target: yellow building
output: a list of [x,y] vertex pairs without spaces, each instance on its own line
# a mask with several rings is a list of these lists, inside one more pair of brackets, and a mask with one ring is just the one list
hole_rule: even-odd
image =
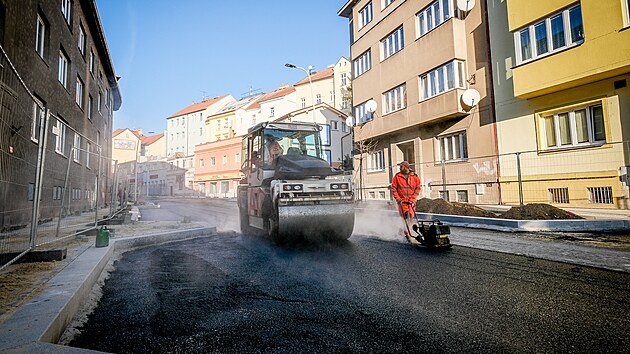
[[630,121],[630,20],[628,0],[511,0],[502,2],[488,1],[491,58],[493,62],[498,144],[500,156],[500,175],[502,202],[509,204],[537,202],[550,203],[558,206],[628,208],[628,188],[624,182],[629,159]]

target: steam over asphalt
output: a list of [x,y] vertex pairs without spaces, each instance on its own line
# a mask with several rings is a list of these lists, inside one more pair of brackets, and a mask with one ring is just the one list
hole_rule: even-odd
[[[384,236],[353,235],[346,244],[275,246],[265,239],[233,232],[182,242],[150,247],[126,253],[115,265],[116,269],[105,283],[102,300],[71,346],[114,352],[180,352],[185,353],[230,352],[388,352],[392,353],[453,352],[624,352],[630,344],[630,319],[625,315],[629,307],[630,275],[626,274],[460,247],[448,252],[431,252],[393,241],[396,231]],[[221,222],[222,229],[238,228],[236,207],[224,201],[178,201],[163,201],[161,209],[145,209],[142,219],[161,218],[191,216],[193,221]],[[375,232],[387,222],[375,220],[373,225],[363,223]]]

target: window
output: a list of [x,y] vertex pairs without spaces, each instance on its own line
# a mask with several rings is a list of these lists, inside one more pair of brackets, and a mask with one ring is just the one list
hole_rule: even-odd
[[204,167],[204,159],[200,159],[199,162],[199,167]]
[[622,0],[622,12],[624,16],[624,22],[625,26],[630,26],[630,0]]
[[341,105],[341,109],[345,109],[344,110],[348,108],[348,99],[344,98],[345,99],[342,99]]
[[452,17],[453,17],[453,7],[451,4],[451,0],[438,0],[432,3],[419,13],[416,16],[418,37],[420,37],[431,31]]
[[75,133],[74,139],[73,152],[73,161],[79,163],[80,161],[81,138],[79,134]]
[[359,29],[363,28],[365,26],[370,22],[372,21],[373,15],[372,7],[372,3],[371,0],[368,4],[359,11]]
[[381,0],[383,1],[382,4],[382,8],[384,9],[388,6],[394,2],[394,0]]
[[465,131],[441,137],[437,137],[436,157],[436,161],[456,161],[468,159],[467,148],[467,141]]
[[587,190],[589,203],[594,204],[613,204],[612,187],[588,187]]
[[426,99],[435,96],[452,89],[457,88],[465,89],[465,75],[464,62],[456,60],[435,69],[430,72],[425,74],[420,77],[420,90],[422,99]]
[[67,78],[68,76],[69,62],[67,58],[64,54],[63,51],[60,51],[59,56],[59,63],[58,80],[63,86],[67,88],[67,84],[68,82]]
[[79,26],[78,46],[79,49],[82,55],[85,55],[86,45],[86,39],[85,32],[82,26]]
[[222,159],[222,164],[225,165],[227,164],[228,160],[228,159],[227,155],[224,155]]
[[78,76],[77,78],[76,88],[75,97],[75,101],[80,108],[83,108],[83,101],[84,85],[80,78]]
[[440,190],[439,193],[439,197],[444,200],[447,201],[449,201],[449,191]]
[[210,166],[214,166],[216,165],[216,161],[215,157],[211,157],[210,160]]
[[457,197],[457,201],[461,203],[468,203],[468,191],[466,190],[457,190],[456,193]]
[[403,27],[401,26],[381,41],[382,55],[381,54],[382,60],[386,59],[404,48],[404,34]]
[[229,126],[229,120],[230,119],[226,118],[224,124],[224,129],[227,129]]
[[93,50],[90,50],[89,63],[89,67],[90,73],[94,74],[95,59]]
[[341,84],[342,86],[346,86],[347,84],[347,73],[341,73],[340,77],[341,79]]
[[39,141],[40,133],[40,128],[42,124],[43,120],[44,110],[44,105],[40,100],[36,99],[33,103],[33,111],[31,129],[31,140],[37,143]]
[[306,107],[306,100],[305,98],[301,98],[301,107],[304,108]]
[[322,128],[323,128],[320,132],[321,142],[322,140],[322,145],[326,146],[330,146],[331,144],[331,126],[328,124],[321,124]]
[[[97,102],[98,111],[101,112],[102,102],[102,93],[99,89],[98,95]],[[172,127],[172,121],[173,123],[172,119],[170,122]]]
[[338,123],[340,122],[333,120],[331,120],[331,129],[334,131],[340,130],[338,128]]
[[199,131],[200,136],[203,136],[203,128],[200,128]]
[[88,119],[92,120],[92,113],[93,99],[91,95],[88,95],[88,103],[87,107],[88,111],[87,113],[88,115]]
[[317,94],[316,97],[316,104],[318,104],[322,102],[321,94]]
[[89,168],[90,168],[90,157],[92,149],[91,144],[89,141],[87,142],[86,143],[86,167]]
[[383,114],[387,114],[401,109],[405,108],[407,103],[406,100],[406,84],[403,84],[383,94]]
[[343,133],[347,133],[348,131],[348,127],[346,123],[344,122],[341,123],[341,128]]
[[274,107],[270,107],[270,117],[274,117],[275,113],[275,109]]
[[58,120],[55,129],[53,129],[53,134],[55,134],[55,151],[60,154],[65,156],[65,146],[66,130],[66,126],[62,121]]
[[36,50],[40,57],[44,58],[46,31],[46,25],[44,21],[40,15],[38,14],[37,22],[36,37]]
[[240,161],[241,163],[240,153],[236,153],[235,156],[235,162],[239,163]]
[[71,0],[61,0],[61,11],[64,18],[69,25],[71,21],[71,15],[72,5]]
[[366,50],[363,54],[353,61],[354,73],[354,77],[357,77],[361,75],[367,71],[371,69],[372,64],[371,57],[371,49]]
[[560,12],[522,29],[514,33],[514,38],[516,50],[517,64],[519,64],[561,51],[579,44],[584,41],[584,31],[581,10],[581,6],[578,5]]
[[568,188],[564,187],[566,188],[549,188],[548,191],[549,200],[551,203],[562,204],[568,204],[569,202],[569,193]]
[[383,171],[385,168],[384,156],[384,152],[385,151],[381,150],[374,153],[370,154],[369,166],[368,167],[370,171]]
[[541,131],[543,135],[544,148],[548,149],[606,143],[606,135],[603,110],[602,104],[596,104],[571,111],[560,112],[552,114],[541,114],[542,118],[542,127]]
[[368,112],[366,108],[367,101],[357,106],[355,106],[354,110],[355,114],[354,119],[354,124],[360,124],[365,123],[373,119],[373,114],[372,112]]

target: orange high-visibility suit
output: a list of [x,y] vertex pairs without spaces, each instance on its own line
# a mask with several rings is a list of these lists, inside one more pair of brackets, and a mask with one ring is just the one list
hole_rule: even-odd
[[398,203],[399,212],[405,219],[411,217],[415,217],[415,211],[414,209],[415,203],[420,191],[420,179],[415,173],[411,172],[406,177],[403,173],[399,172],[393,177],[391,190],[395,199]]

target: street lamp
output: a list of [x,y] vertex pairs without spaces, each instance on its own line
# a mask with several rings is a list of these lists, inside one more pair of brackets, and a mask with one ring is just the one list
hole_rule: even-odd
[[313,124],[314,122],[315,124],[314,108],[315,104],[313,92],[313,88],[311,79],[311,75],[310,73],[313,68],[313,66],[308,65],[308,70],[302,67],[294,65],[295,64],[286,63],[284,67],[300,69],[306,72],[307,76],[308,76],[311,93],[312,107],[312,114],[311,112]]

